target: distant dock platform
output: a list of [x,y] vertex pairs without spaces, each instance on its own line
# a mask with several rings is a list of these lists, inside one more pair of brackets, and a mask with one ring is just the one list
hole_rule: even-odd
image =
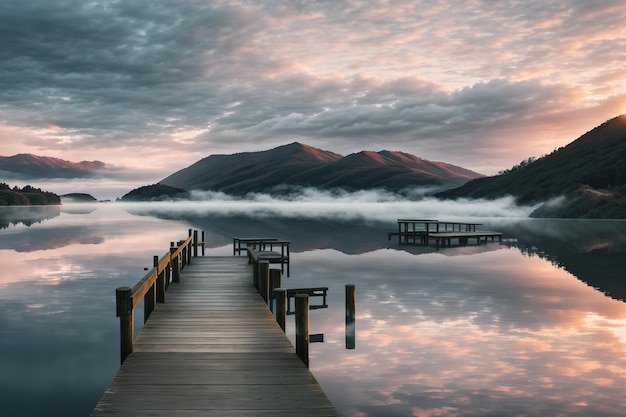
[[486,231],[477,230],[477,226],[483,225],[479,223],[452,222],[427,219],[397,219],[398,228],[397,232],[389,232],[388,239],[391,240],[393,236],[398,236],[398,244],[403,245],[428,245],[432,243],[438,247],[445,246],[452,246],[455,241],[460,247],[471,243],[480,244],[490,242],[502,242],[502,232]]

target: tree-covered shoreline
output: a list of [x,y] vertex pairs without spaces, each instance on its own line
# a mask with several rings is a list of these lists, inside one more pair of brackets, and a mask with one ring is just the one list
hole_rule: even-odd
[[21,188],[16,186],[12,188],[7,183],[0,183],[0,206],[10,206],[53,205],[61,205],[61,198],[56,194],[27,185]]

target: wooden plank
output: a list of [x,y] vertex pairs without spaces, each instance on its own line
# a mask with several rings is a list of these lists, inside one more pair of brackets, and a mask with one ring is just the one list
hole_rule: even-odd
[[309,370],[296,355],[294,348],[253,286],[251,267],[243,257],[197,257],[182,271],[180,284],[174,283],[169,286],[164,304],[158,304],[135,340],[134,352],[129,355],[91,415],[95,417],[122,416],[179,416],[186,417],[205,416],[240,417],[253,415],[263,417],[283,417],[296,415],[307,417],[338,416],[337,412]]

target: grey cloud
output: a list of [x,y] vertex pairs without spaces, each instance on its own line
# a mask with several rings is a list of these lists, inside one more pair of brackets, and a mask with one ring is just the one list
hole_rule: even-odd
[[[529,118],[542,113],[557,111],[564,103],[556,100],[569,100],[575,92],[565,86],[547,85],[537,82],[511,82],[504,80],[494,80],[458,90],[450,94],[440,90],[436,85],[418,80],[403,79],[380,83],[366,82],[357,80],[340,85],[342,95],[329,98],[325,89],[318,95],[316,90],[304,88],[291,92],[281,92],[278,84],[261,98],[243,101],[236,112],[216,122],[208,137],[228,136],[234,131],[244,134],[250,142],[261,139],[283,141],[296,137],[312,138],[322,141],[327,140],[330,146],[333,139],[351,138],[359,142],[357,146],[374,146],[379,148],[389,142],[408,147],[418,141],[425,146],[453,146],[466,156],[496,145],[501,138],[499,131],[513,127],[522,128]],[[258,124],[249,124],[253,119],[247,116],[260,110]],[[299,107],[291,106],[291,95],[300,97],[292,101],[304,104]],[[249,97],[257,97],[252,91]]]
[[[528,136],[527,141],[545,125],[572,119],[597,123],[615,115],[603,96],[586,102],[581,85],[595,81],[594,91],[610,96],[619,80],[615,75],[623,61],[624,40],[599,36],[609,28],[623,26],[622,4],[616,1],[588,2],[521,2],[494,3],[475,0],[451,5],[411,1],[393,5],[376,1],[324,2],[293,1],[261,2],[216,2],[127,0],[85,3],[79,1],[5,0],[0,5],[0,121],[8,125],[41,128],[57,125],[61,130],[40,135],[28,143],[41,149],[108,148],[116,146],[163,148],[171,146],[173,134],[186,130],[207,132],[185,142],[186,149],[205,155],[220,149],[229,154],[235,149],[258,150],[296,140],[344,153],[367,148],[394,148],[466,166],[471,159],[498,165],[504,156],[496,151],[510,138]],[[564,59],[570,80],[560,79]]]

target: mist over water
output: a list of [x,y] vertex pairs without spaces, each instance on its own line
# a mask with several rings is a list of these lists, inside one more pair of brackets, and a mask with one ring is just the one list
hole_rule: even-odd
[[169,202],[155,202],[148,205],[140,203],[128,205],[130,211],[137,212],[181,213],[226,216],[245,215],[260,218],[276,217],[293,218],[318,218],[342,220],[360,219],[389,222],[394,222],[399,218],[430,218],[442,220],[457,220],[469,218],[526,218],[534,210],[535,206],[517,206],[511,196],[494,200],[470,200],[462,199],[454,201],[448,201],[427,197],[412,199],[388,192],[371,190],[354,192],[338,191],[323,191],[315,189],[303,189],[300,193],[278,197],[267,194],[249,194],[244,198],[237,198],[222,193],[208,192],[192,192],[193,200]]

